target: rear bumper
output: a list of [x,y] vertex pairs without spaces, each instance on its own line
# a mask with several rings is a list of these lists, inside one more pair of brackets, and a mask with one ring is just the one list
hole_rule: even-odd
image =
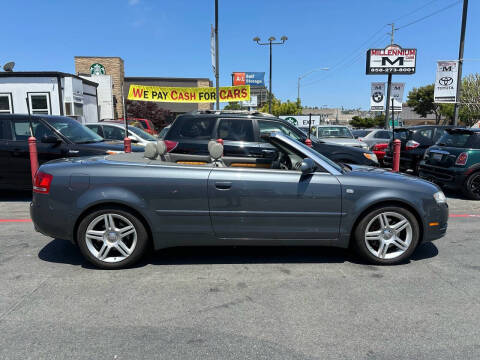
[[456,189],[461,188],[466,178],[465,169],[455,169],[440,167],[426,164],[422,161],[419,167],[419,176],[424,179],[435,183],[441,186],[449,188]]
[[38,194],[34,193],[30,207],[30,215],[34,225],[35,230],[40,233],[49,237],[69,240],[73,242],[74,240],[73,233],[69,230],[74,228],[71,223],[73,218],[70,214],[52,209],[52,205],[49,200],[48,195]]
[[384,152],[386,151],[381,151],[373,150],[373,153],[378,157],[376,158],[380,161],[384,159],[386,153]]

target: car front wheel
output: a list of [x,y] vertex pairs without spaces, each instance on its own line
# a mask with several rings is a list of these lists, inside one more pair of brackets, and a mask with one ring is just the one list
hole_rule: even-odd
[[397,264],[408,258],[414,251],[419,241],[420,232],[418,222],[414,215],[409,211],[401,207],[392,206],[378,208],[366,214],[356,227],[354,235],[355,246],[359,255],[369,262],[375,264]]
[[77,241],[80,249],[85,258],[98,267],[106,269],[114,269],[128,267],[138,262],[145,252],[148,244],[148,235],[144,225],[138,218],[129,212],[119,208],[110,208],[94,211],[83,218],[79,225],[77,233]]

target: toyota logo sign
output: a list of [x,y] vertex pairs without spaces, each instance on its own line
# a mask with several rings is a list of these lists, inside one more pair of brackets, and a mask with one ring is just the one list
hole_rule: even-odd
[[453,79],[452,77],[443,77],[439,79],[439,84],[443,86],[447,86],[452,84],[454,80]]

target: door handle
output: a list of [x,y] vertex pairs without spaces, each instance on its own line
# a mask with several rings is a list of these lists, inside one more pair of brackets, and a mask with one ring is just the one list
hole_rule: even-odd
[[227,182],[215,182],[215,187],[220,190],[227,190],[231,188],[232,184],[232,182],[225,181]]

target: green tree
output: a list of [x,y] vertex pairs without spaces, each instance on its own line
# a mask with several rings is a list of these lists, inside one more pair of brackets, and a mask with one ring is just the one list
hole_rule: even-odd
[[243,108],[240,102],[228,102],[230,103],[223,108],[226,110],[242,110]]
[[441,119],[442,115],[440,104],[434,103],[434,84],[430,84],[419,88],[414,88],[409,92],[408,96],[407,105],[413,108],[415,112],[424,118],[429,114],[435,114],[436,124],[439,124]]
[[480,73],[474,73],[476,74],[471,74],[462,79],[462,86],[460,106],[459,113],[459,117],[462,123],[467,126],[471,126],[480,120]]
[[[272,101],[272,114],[276,116],[285,115],[301,115],[302,108],[299,98],[297,101],[293,102],[289,100],[283,102],[273,96]],[[268,101],[258,111],[264,112],[268,112]]]

